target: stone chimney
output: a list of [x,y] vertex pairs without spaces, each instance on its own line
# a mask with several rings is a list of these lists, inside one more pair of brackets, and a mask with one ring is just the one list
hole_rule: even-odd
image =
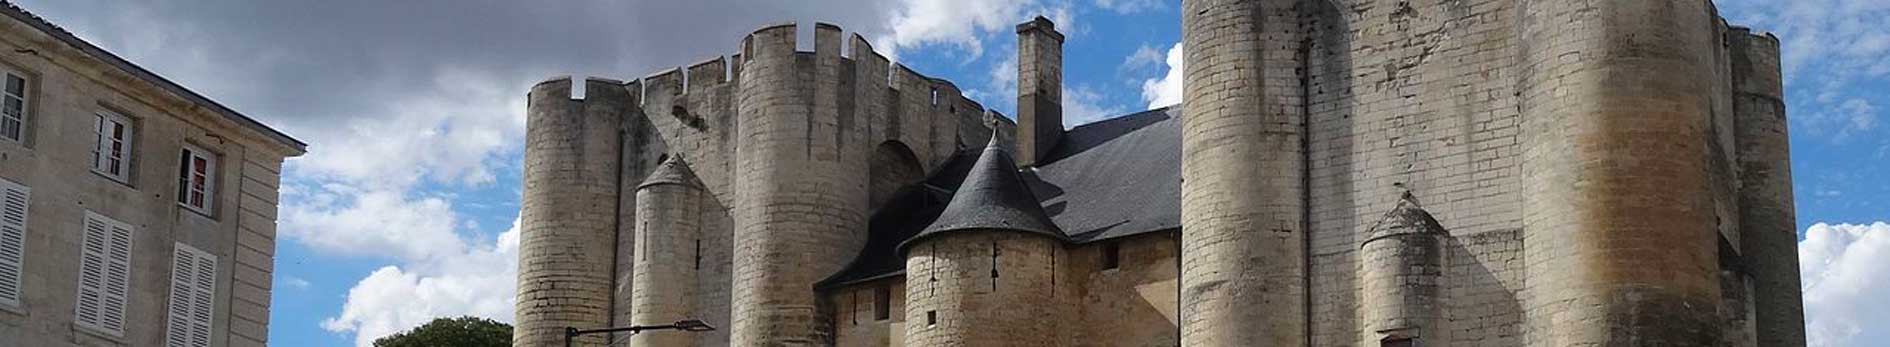
[[1061,99],[1061,46],[1065,37],[1055,30],[1053,23],[1046,18],[1040,16],[1017,26],[1018,41],[1017,58],[1018,78],[1016,111],[1018,127],[1016,135],[1017,165],[1027,167],[1036,166],[1041,163],[1058,142],[1063,134]]

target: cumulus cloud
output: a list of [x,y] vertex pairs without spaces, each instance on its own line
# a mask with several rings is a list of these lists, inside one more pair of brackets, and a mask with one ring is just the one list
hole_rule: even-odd
[[1008,34],[1015,25],[1034,16],[1042,16],[1052,19],[1066,35],[1074,34],[1079,27],[1068,4],[1059,2],[1047,4],[1036,0],[902,0],[887,21],[890,32],[887,41],[896,57],[897,51],[929,44],[942,44],[965,50],[967,62],[983,55],[985,38],[991,34]]
[[356,346],[371,346],[374,339],[424,324],[435,318],[468,315],[491,318],[503,322],[511,322],[515,290],[516,268],[519,228],[515,220],[512,227],[487,244],[428,261],[411,263],[408,267],[390,266],[379,268],[350,289],[340,314],[322,321],[321,326],[329,331],[354,334]]
[[1890,271],[1885,271],[1885,266],[1890,264],[1890,224],[1876,222],[1868,225],[1816,223],[1806,230],[1805,239],[1799,243],[1800,268],[1803,282],[1808,344],[1812,346],[1856,346],[1869,345],[1890,339],[1890,333],[1877,325],[1890,320],[1890,296],[1881,295],[1890,291]]
[[1183,80],[1184,72],[1183,43],[1177,43],[1167,51],[1165,59],[1167,70],[1162,77],[1145,80],[1142,86],[1142,95],[1144,100],[1148,102],[1148,109],[1155,109],[1181,103],[1183,94]]

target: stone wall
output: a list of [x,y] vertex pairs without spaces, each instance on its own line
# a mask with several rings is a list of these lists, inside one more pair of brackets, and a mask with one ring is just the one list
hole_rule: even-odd
[[911,346],[1058,346],[1059,327],[1069,326],[1053,318],[1058,310],[1067,310],[1067,306],[1046,304],[1058,300],[1052,281],[1055,271],[1051,260],[1062,247],[1058,240],[1027,232],[1000,230],[978,230],[974,231],[953,231],[924,239],[908,248],[904,344]]

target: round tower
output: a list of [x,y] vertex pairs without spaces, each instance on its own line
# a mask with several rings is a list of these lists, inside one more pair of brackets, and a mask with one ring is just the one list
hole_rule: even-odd
[[1787,117],[1784,107],[1778,39],[1770,35],[1754,34],[1747,28],[1735,28],[1728,35],[1735,91],[1735,133],[1739,179],[1740,234],[1746,267],[1752,277],[1755,294],[1753,298],[1759,346],[1801,346],[1805,344],[1802,293],[1799,271]]
[[958,191],[933,223],[898,247],[906,260],[905,346],[1057,346],[1056,313],[1053,264],[1063,236],[1018,174],[1013,157],[1003,150],[994,135]]
[[[611,311],[613,262],[617,211],[621,113],[635,103],[620,82],[600,79],[586,79],[586,99],[572,100],[570,78],[561,78],[536,84],[529,92],[521,210],[518,273],[514,337],[514,346],[563,346],[566,328],[590,329],[608,326]],[[577,341],[589,345],[604,343],[600,336],[585,336]]]
[[731,211],[734,227],[730,344],[736,346],[831,345],[831,305],[822,305],[813,285],[843,268],[865,245],[867,190],[866,159],[875,144],[864,140],[863,122],[852,119],[851,106],[842,109],[841,87],[840,28],[826,24],[814,25],[815,52],[797,52],[793,23],[761,29],[744,39],[737,99],[738,117],[733,178],[735,197]]
[[1710,187],[1709,137],[1713,56],[1720,40],[1715,34],[1710,2],[1693,0],[1520,0],[1519,53],[1523,206],[1526,287],[1523,295],[1530,346],[1714,345],[1719,341],[1716,217]]
[[1443,334],[1440,283],[1443,271],[1443,242],[1447,233],[1429,213],[1419,207],[1408,194],[1397,206],[1368,230],[1360,247],[1360,309],[1363,316],[1360,346],[1377,346],[1396,341],[1416,342],[1410,345],[1423,345],[1427,342],[1443,344],[1449,341]]
[[1182,133],[1181,201],[1182,247],[1180,317],[1182,346],[1307,345],[1305,279],[1304,120],[1299,75],[1296,0],[1184,0],[1182,13],[1183,39],[1185,47],[1184,96],[1181,119]]
[[[633,296],[630,325],[663,325],[682,320],[703,318],[695,308],[698,279],[697,272],[701,265],[702,229],[701,210],[704,206],[705,192],[692,171],[678,156],[671,156],[635,190],[638,249],[634,254]],[[649,331],[630,336],[630,344],[636,346],[696,346],[695,333],[678,331]]]

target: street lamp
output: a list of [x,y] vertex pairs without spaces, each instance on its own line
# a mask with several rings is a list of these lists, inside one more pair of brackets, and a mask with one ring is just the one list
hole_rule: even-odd
[[689,332],[702,332],[715,330],[714,327],[700,320],[694,319],[688,319],[675,322],[667,325],[645,326],[636,326],[609,328],[600,329],[580,330],[574,327],[566,327],[565,332],[565,346],[570,347],[574,338],[582,335],[603,333],[622,332],[628,332],[632,335],[646,330],[677,330]]

